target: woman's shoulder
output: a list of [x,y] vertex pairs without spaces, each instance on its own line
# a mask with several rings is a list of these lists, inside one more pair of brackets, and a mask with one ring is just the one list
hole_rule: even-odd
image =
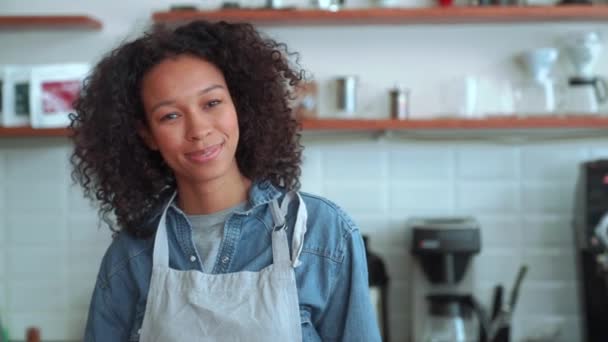
[[359,229],[351,217],[337,204],[325,197],[304,192],[300,192],[302,198],[307,208],[307,231],[302,252],[307,252],[332,259],[337,262],[341,263],[346,255],[349,243],[353,236],[359,234]]
[[349,234],[358,229],[357,225],[349,214],[337,204],[331,200],[322,196],[305,192],[300,192],[301,195],[307,207],[309,220],[310,221],[311,217],[334,223],[338,223],[339,228],[342,230],[342,233],[349,233]]
[[113,234],[113,238],[104,255],[100,269],[99,277],[108,281],[116,275],[130,268],[131,264],[139,258],[144,257],[150,257],[153,246],[153,236],[145,239],[135,237],[126,231],[120,231]]

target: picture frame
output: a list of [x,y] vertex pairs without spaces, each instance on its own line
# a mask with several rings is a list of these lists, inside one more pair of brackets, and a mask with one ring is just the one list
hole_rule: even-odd
[[90,71],[90,66],[87,64],[75,64],[49,65],[32,67],[31,71],[30,94],[31,124],[33,128],[66,128],[70,123],[69,114],[74,112],[73,103],[77,98],[82,86],[83,81]]
[[4,65],[0,71],[1,84],[0,117],[0,126],[10,127],[21,126],[26,126],[30,124],[30,91],[29,87],[30,81],[30,67],[25,65]]

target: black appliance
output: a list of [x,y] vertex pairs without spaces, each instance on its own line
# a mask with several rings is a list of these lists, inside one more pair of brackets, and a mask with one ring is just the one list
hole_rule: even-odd
[[608,340],[608,279],[608,160],[595,160],[581,164],[576,191],[574,222],[575,237],[577,246],[577,254],[579,290],[583,315],[583,337],[586,342],[604,342]]
[[479,253],[481,248],[479,224],[473,219],[450,218],[425,219],[412,224],[413,232],[413,238],[412,253],[419,257],[423,270],[432,284],[454,284],[461,281],[468,266],[472,256]]
[[425,297],[427,301],[427,312],[423,320],[424,330],[422,335],[418,334],[417,339],[456,341],[473,339],[477,341],[486,342],[486,336],[488,329],[488,323],[487,316],[470,293],[462,293],[455,289],[462,281],[473,256],[479,253],[481,249],[481,237],[479,224],[473,217],[437,217],[433,218],[417,218],[409,220],[408,225],[412,230],[412,239],[411,252],[419,262],[422,270],[430,286]]
[[388,291],[389,279],[385,264],[381,257],[371,250],[369,246],[369,236],[363,235],[364,244],[366,255],[368,271],[368,278],[370,291],[370,295],[380,330],[382,341],[387,342],[391,341],[390,340],[388,306]]

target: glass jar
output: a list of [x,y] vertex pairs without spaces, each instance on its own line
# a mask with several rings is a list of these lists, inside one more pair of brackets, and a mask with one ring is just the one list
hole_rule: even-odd
[[425,342],[475,342],[479,341],[479,324],[469,300],[470,296],[458,295],[430,295],[426,297],[429,302],[429,317],[427,318],[424,339]]

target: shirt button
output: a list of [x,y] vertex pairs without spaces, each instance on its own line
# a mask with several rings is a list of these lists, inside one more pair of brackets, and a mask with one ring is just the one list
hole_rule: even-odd
[[196,257],[193,255],[191,255],[190,260],[191,262],[195,262],[196,261]]
[[226,264],[229,260],[229,257],[225,256],[224,258],[223,256],[222,263]]

